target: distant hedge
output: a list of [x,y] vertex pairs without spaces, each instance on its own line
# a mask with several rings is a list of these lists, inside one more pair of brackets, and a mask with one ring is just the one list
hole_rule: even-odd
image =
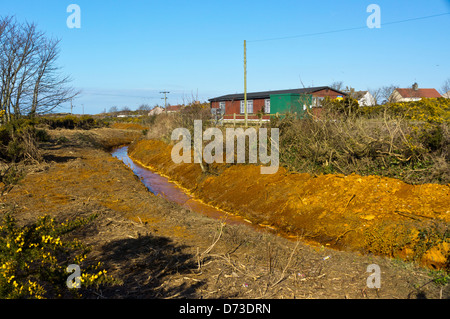
[[39,119],[39,123],[45,124],[51,129],[61,128],[68,129],[89,129],[108,126],[107,122],[102,120],[96,119],[90,116],[86,115],[79,117],[71,115],[68,115],[63,117],[43,117]]

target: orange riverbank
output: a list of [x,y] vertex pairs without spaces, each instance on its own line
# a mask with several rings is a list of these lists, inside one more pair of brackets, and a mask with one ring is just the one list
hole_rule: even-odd
[[199,164],[175,164],[170,157],[172,146],[161,141],[143,140],[130,145],[128,153],[132,159],[167,176],[197,198],[220,209],[237,214],[255,223],[267,225],[289,234],[341,249],[368,252],[418,261],[424,265],[440,268],[449,266],[450,239],[448,227],[450,220],[450,185],[425,184],[421,185],[410,185],[396,179],[375,176],[343,175],[321,175],[317,176],[289,172],[281,167],[275,175],[261,175],[259,166],[247,165],[211,164],[208,174],[202,173]]

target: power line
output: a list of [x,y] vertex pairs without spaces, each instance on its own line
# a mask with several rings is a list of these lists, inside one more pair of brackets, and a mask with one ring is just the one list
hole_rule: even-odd
[[138,98],[146,99],[157,98],[154,96],[146,96],[148,97],[142,96],[138,96],[122,94],[115,94],[101,93],[97,93],[85,92],[87,93],[82,92],[82,94],[90,95],[105,96],[121,97],[125,97]]
[[[368,27],[366,26],[359,26],[361,27],[356,27],[334,30],[319,32],[303,34],[299,35],[280,37],[263,39],[251,40],[246,42],[262,42],[269,41],[282,40],[298,38],[313,36],[328,34],[343,32],[350,31],[365,29]],[[383,26],[396,24],[426,19],[439,17],[446,15],[450,15],[450,11],[446,13],[444,13],[427,16],[420,17],[401,20],[383,23],[382,24]]]

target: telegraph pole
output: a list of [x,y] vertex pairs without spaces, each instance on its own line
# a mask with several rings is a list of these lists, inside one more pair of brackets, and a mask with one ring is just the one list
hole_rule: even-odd
[[244,123],[246,129],[247,127],[247,122],[248,118],[247,109],[247,77],[246,58],[246,40],[244,40],[244,108],[245,118],[245,122]]
[[164,94],[164,98],[165,104],[164,102],[165,109],[166,114],[167,112],[167,99],[166,94],[171,93],[167,91],[162,91],[159,93]]

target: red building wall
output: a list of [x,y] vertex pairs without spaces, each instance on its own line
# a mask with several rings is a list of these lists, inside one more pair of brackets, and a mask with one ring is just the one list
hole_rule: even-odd
[[[225,101],[225,115],[233,115],[233,113],[240,116],[240,100],[233,101]],[[339,93],[329,89],[325,89],[312,93],[313,97],[324,97],[329,96],[332,100],[343,94]],[[253,99],[253,113],[248,114],[255,114],[264,109],[265,103],[265,99]],[[219,108],[219,102],[214,100],[211,104],[211,108]],[[313,111],[314,114],[320,114],[320,109],[322,109],[317,107],[312,109],[318,109]]]
[[[234,114],[232,113],[240,114],[240,100],[235,100],[237,101],[225,101],[225,106],[226,114]],[[265,99],[254,99],[253,102],[253,113],[257,113],[262,110],[264,110],[265,103]],[[211,102],[211,108],[218,108],[220,102]]]
[[324,97],[328,96],[332,99],[338,98],[336,97],[341,96],[343,95],[339,93],[329,89],[325,89],[312,93],[313,97]]

